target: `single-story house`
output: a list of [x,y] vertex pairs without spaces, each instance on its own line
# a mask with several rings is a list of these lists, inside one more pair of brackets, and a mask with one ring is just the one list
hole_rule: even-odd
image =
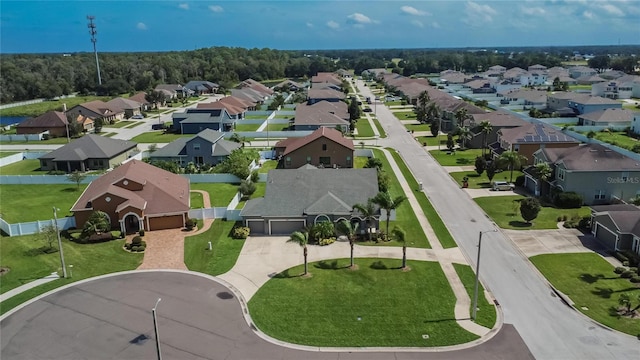
[[102,211],[106,213],[113,227],[119,228],[123,233],[134,233],[142,229],[149,231],[184,227],[190,207],[189,183],[188,179],[137,160],[132,160],[103,175],[90,183],[71,209],[74,214],[77,226],[81,229],[94,211]]
[[219,85],[215,83],[209,81],[199,80],[192,80],[185,84],[184,87],[192,91],[194,95],[208,94],[212,94],[217,92]]
[[630,204],[616,204],[612,205],[591,206],[591,232],[598,240],[610,250],[616,251],[623,250],[630,250],[640,255],[640,208]]
[[626,127],[630,126],[634,116],[632,111],[624,109],[605,109],[586,113],[578,116],[578,124],[586,126],[609,126]]
[[[353,209],[354,204],[365,204],[378,193],[377,169],[315,169],[310,166],[306,165],[302,168],[296,169],[278,169],[269,171],[265,193],[264,197],[249,200],[240,213],[243,219],[243,223],[251,229],[251,234],[278,235],[288,235],[295,231],[302,230],[305,226],[327,221],[335,223],[344,219],[353,223],[358,223],[360,229],[365,230],[368,226],[361,214]],[[377,218],[374,227],[379,227]]]
[[67,137],[68,123],[66,116],[63,112],[55,111],[50,111],[36,117],[25,119],[16,126],[16,134],[39,134],[49,130],[50,137]]
[[287,79],[273,86],[274,89],[286,89],[286,90],[294,92],[303,89],[304,87],[303,85],[299,83],[289,79]]
[[157,161],[167,161],[176,163],[183,167],[192,162],[197,166],[205,164],[215,165],[227,158],[232,151],[241,147],[240,143],[229,141],[224,139],[224,133],[206,128],[191,138],[180,138],[155,151],[149,155],[152,162]]
[[280,160],[280,167],[286,169],[298,168],[306,164],[310,164],[319,167],[329,168],[333,167],[346,168],[352,168],[354,161],[354,146],[352,140],[344,137],[341,132],[331,128],[321,127],[308,136],[297,138],[289,138],[278,142],[275,146],[275,151],[276,155]]
[[350,125],[350,120],[347,103],[341,102],[329,102],[323,100],[310,105],[305,103],[296,105],[295,116],[293,123],[294,130],[315,130],[321,127],[326,127],[348,129]]
[[205,129],[210,129],[218,131],[232,131],[235,123],[235,118],[229,115],[225,108],[194,108],[186,109],[186,112],[172,114],[173,128],[180,133],[185,134],[196,134]]
[[137,144],[130,141],[115,139],[92,134],[87,134],[67,144],[40,157],[40,166],[42,170],[59,170],[67,172],[107,169],[111,168],[121,163],[137,152]]
[[308,90],[307,101],[308,104],[313,104],[322,101],[334,102],[338,102],[345,99],[346,95],[343,92],[331,89],[316,89],[312,88]]
[[100,100],[92,101],[77,105],[68,110],[66,115],[71,115],[74,119],[81,115],[89,118],[93,120],[101,119],[105,122],[112,123],[116,121],[124,119],[124,111],[120,109],[114,109],[106,103]]
[[141,113],[143,105],[136,101],[130,99],[120,98],[115,98],[111,100],[106,103],[109,108],[113,111],[117,113],[124,113],[124,118],[130,118],[135,115],[139,115]]
[[162,92],[167,100],[174,99],[180,97],[188,97],[192,95],[193,91],[180,84],[158,84],[153,90],[157,92]]

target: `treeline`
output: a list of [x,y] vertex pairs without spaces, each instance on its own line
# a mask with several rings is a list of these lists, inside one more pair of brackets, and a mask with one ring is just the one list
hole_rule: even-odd
[[[409,76],[419,73],[432,73],[450,69],[468,72],[483,71],[494,65],[526,68],[531,65],[540,64],[548,67],[559,66],[561,62],[571,58],[574,51],[597,54],[616,54],[609,64],[613,67],[623,63],[626,70],[633,70],[638,58],[630,55],[640,53],[640,46],[612,46],[606,47],[526,48],[507,48],[482,50],[462,49],[397,49],[291,51],[218,47],[188,51],[153,53],[99,53],[102,81],[102,86],[98,86],[95,59],[93,53],[75,53],[67,56],[53,54],[0,55],[0,102],[5,103],[38,98],[51,98],[72,93],[111,95],[148,90],[160,83],[185,83],[191,80],[206,80],[218,83],[224,88],[234,87],[241,80],[252,78],[259,81],[271,79],[309,77],[323,71],[334,71],[340,68],[354,69],[357,75],[367,68],[389,68],[398,73]],[[627,60],[617,62],[615,58]]]

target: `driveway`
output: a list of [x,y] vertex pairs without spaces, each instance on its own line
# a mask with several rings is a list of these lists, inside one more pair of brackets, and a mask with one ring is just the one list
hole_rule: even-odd
[[312,359],[453,359],[533,359],[527,347],[512,326],[505,326],[490,340],[477,346],[451,351],[447,348],[427,349],[398,349],[383,351],[372,349],[323,349],[295,346],[282,346],[267,340],[256,330],[242,305],[244,301],[231,290],[209,276],[183,272],[164,272],[151,271],[124,274],[99,278],[68,287],[35,301],[0,321],[2,333],[0,358],[4,360],[31,359],[154,359],[156,355],[152,310],[158,298],[162,299],[157,308],[157,315],[162,355],[166,359],[225,359],[229,360]]

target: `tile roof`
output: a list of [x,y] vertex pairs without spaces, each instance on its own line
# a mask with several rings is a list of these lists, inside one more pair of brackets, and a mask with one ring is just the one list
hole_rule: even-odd
[[537,123],[535,124],[528,124],[514,128],[502,129],[500,139],[512,144],[535,143],[579,143],[579,141],[574,138],[567,135],[560,130],[558,130],[551,126],[545,124]]
[[566,169],[576,171],[640,171],[640,163],[632,159],[598,144],[582,144],[578,146],[567,148],[547,148],[539,150],[543,152],[546,158],[553,163],[563,163]]
[[351,215],[351,207],[358,203],[364,204],[378,193],[377,173],[376,169],[315,169],[302,168],[298,169],[281,169],[269,171],[264,198],[249,200],[241,212],[241,216],[282,217],[299,217],[316,214],[330,214],[347,216]]
[[67,123],[68,123],[65,114],[62,112],[54,111],[50,111],[38,116],[33,118],[29,118],[24,120],[17,125],[18,128],[47,127],[66,127]]
[[114,139],[92,134],[87,134],[63,146],[40,157],[40,159],[52,159],[55,161],[80,161],[92,158],[108,159],[133,149],[138,145],[134,142],[124,140]]
[[[92,182],[88,186],[73,206],[71,211],[78,211],[90,208],[89,203],[94,199],[108,193],[128,199],[118,207],[121,211],[127,204],[144,210],[145,215],[157,215],[180,212],[185,212],[189,210],[189,180],[179,175],[161,169],[141,161],[132,160],[106,173]],[[142,184],[142,190],[132,191],[115,184],[125,180],[132,181]]]
[[322,137],[326,138],[351,150],[355,149],[352,140],[344,137],[341,132],[331,128],[324,127],[320,127],[309,135],[299,138],[290,138],[279,142],[274,146],[279,147],[285,147],[283,155],[290,153]]

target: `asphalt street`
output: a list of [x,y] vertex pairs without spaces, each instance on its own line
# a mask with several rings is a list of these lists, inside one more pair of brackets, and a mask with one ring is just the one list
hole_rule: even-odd
[[405,349],[384,352],[374,349],[348,351],[320,350],[316,348],[298,349],[277,345],[258,336],[253,325],[248,324],[239,298],[229,289],[210,278],[188,273],[154,271],[132,273],[96,279],[67,288],[38,300],[4,319],[0,323],[2,332],[0,357],[4,360],[30,359],[155,359],[156,351],[152,312],[158,298],[162,299],[157,306],[158,329],[163,359],[224,359],[228,360],[275,359],[396,359],[400,360],[419,359],[466,359],[493,360],[532,359],[531,355],[513,327],[505,326],[489,341],[475,347],[459,350],[432,349],[428,352]]
[[[493,294],[502,306],[505,324],[513,324],[537,359],[640,359],[640,342],[637,338],[611,330],[601,326],[562,302],[553,292],[547,281],[507,237],[501,231],[483,234],[480,274],[484,284]],[[424,190],[471,264],[475,265],[479,232],[498,228],[465,192],[453,181],[442,167],[426,152],[385,106],[377,106],[376,115],[387,131],[388,138],[380,140],[380,145],[397,149],[417,180],[424,184]],[[369,87],[364,87],[362,81],[357,81],[362,96],[372,96]]]

